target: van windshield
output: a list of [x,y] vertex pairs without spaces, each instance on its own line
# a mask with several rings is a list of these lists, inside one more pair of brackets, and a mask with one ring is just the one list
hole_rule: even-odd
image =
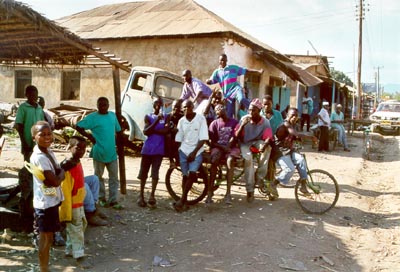
[[392,103],[394,104],[387,103],[383,103],[379,105],[377,109],[377,112],[400,112],[400,103]]

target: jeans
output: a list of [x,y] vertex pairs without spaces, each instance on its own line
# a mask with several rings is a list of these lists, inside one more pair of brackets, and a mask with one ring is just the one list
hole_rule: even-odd
[[235,105],[236,99],[240,105],[241,102],[245,107],[247,109],[249,106],[250,102],[246,99],[244,95],[243,90],[240,85],[237,86],[233,88],[234,89],[229,90],[227,94],[224,94],[224,97],[228,99],[226,99],[226,104],[227,116],[231,118],[234,118],[235,112]]
[[282,170],[278,176],[276,178],[280,183],[287,184],[293,175],[296,167],[298,171],[300,176],[300,179],[306,179],[307,177],[307,172],[306,161],[305,161],[303,156],[300,154],[296,152],[292,152],[291,154],[285,155],[278,158],[277,162],[279,166],[280,166]]
[[97,203],[99,196],[99,191],[100,185],[98,177],[96,175],[92,175],[90,176],[86,176],[85,179],[85,187],[86,195],[84,199],[84,208],[85,212],[93,212],[97,209],[96,208],[95,204]]
[[67,222],[66,227],[67,238],[66,243],[65,252],[67,255],[71,255],[76,259],[84,256],[84,232],[87,226],[87,222],[84,211],[84,207],[72,208],[72,222]]
[[197,172],[201,165],[202,161],[202,154],[196,156],[194,161],[190,162],[187,161],[187,157],[188,157],[185,153],[180,150],[179,149],[179,154],[180,164],[183,177],[184,176],[188,176],[189,174],[189,172]]
[[104,163],[99,161],[93,160],[93,162],[95,174],[99,179],[100,182],[99,199],[106,199],[105,185],[103,177],[104,170],[106,167],[109,175],[109,196],[108,203],[117,202],[118,196],[119,183],[118,178],[118,164],[117,160],[108,163]]
[[253,155],[249,147],[253,145],[259,149],[261,148],[260,146],[265,142],[262,140],[258,140],[247,143],[241,143],[240,146],[241,154],[244,160],[244,178],[246,182],[246,192],[254,192],[254,188],[255,184],[263,180],[266,176],[268,168],[268,161],[270,156],[271,150],[270,146],[267,147],[263,153],[262,152],[258,161],[258,166],[256,171],[254,171],[254,164]]

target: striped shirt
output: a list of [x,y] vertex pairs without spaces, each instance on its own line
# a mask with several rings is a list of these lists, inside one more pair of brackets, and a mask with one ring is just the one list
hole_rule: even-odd
[[228,65],[223,68],[219,68],[214,71],[210,79],[212,84],[214,84],[219,83],[225,98],[234,98],[238,89],[237,87],[241,88],[240,84],[237,81],[237,77],[245,74],[247,70],[245,69],[247,68],[240,67],[236,65]]

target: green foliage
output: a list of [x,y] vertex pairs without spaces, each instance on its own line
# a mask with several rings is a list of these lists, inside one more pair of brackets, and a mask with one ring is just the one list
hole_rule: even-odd
[[334,70],[332,67],[332,71],[331,69],[330,73],[333,79],[337,81],[345,84],[349,86],[353,86],[353,82],[351,80],[347,75],[340,71]]
[[399,93],[398,91],[393,93],[383,92],[382,97],[385,100],[395,100],[400,101],[400,91]]

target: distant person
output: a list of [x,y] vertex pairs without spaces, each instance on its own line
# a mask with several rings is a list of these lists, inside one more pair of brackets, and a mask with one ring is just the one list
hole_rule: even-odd
[[[269,122],[267,119],[260,115],[261,110],[263,106],[259,99],[255,98],[251,102],[248,110],[249,114],[243,117],[240,121],[236,131],[235,132],[235,136],[239,141],[239,143],[241,154],[244,160],[244,179],[246,180],[247,202],[252,203],[254,200],[254,190],[255,184],[263,184],[263,181],[267,173],[268,168],[268,164],[271,148],[270,144],[273,138],[272,130]],[[257,149],[260,153],[260,160],[259,158],[256,172],[254,172],[254,165],[252,149]]]
[[219,58],[219,67],[212,74],[210,78],[205,82],[208,84],[214,84],[218,83],[222,90],[223,95],[223,99],[226,103],[228,117],[233,118],[235,113],[235,102],[237,101],[239,104],[244,103],[245,108],[247,109],[249,105],[249,101],[246,99],[244,91],[240,84],[238,83],[237,78],[239,76],[245,75],[247,69],[236,65],[227,65],[228,58],[226,54],[221,54]]
[[170,168],[174,168],[179,165],[179,154],[178,152],[179,144],[176,143],[175,138],[177,131],[178,131],[177,127],[179,120],[183,117],[182,108],[182,99],[172,101],[172,110],[167,116],[168,132],[165,136],[165,152],[169,159],[170,164]]
[[179,151],[179,155],[182,174],[182,188],[183,192],[181,198],[178,202],[174,203],[174,207],[177,212],[181,212],[187,210],[187,197],[188,193],[191,189],[193,184],[197,178],[197,172],[202,162],[202,154],[204,150],[204,145],[209,138],[208,133],[208,129],[206,120],[204,116],[193,111],[194,106],[192,101],[188,100],[183,102],[182,108],[185,115],[178,121],[178,131],[175,138],[176,142],[180,143]]
[[42,108],[44,113],[44,117],[45,121],[47,121],[50,125],[52,129],[53,131],[55,127],[54,121],[50,113],[51,112],[46,109],[45,108],[45,101],[44,97],[40,96],[38,96],[38,103]]
[[52,245],[54,232],[59,231],[61,226],[59,219],[59,207],[64,198],[60,185],[62,181],[65,177],[65,173],[58,163],[54,154],[50,147],[53,141],[53,135],[50,125],[44,121],[39,121],[32,126],[31,134],[36,143],[30,158],[31,165],[43,169],[42,175],[36,174],[33,175],[33,190],[34,194],[33,201],[33,205],[35,212],[35,226],[39,233],[39,243],[38,247],[40,271],[45,272],[49,271],[49,265],[50,249]]
[[343,127],[344,121],[344,115],[342,111],[342,106],[341,104],[337,104],[334,111],[331,114],[331,124],[334,129],[338,130],[338,143],[344,147],[344,151],[350,152],[350,150],[348,147],[346,133],[344,126]]
[[329,106],[329,102],[325,101],[323,101],[322,106],[322,108],[318,114],[318,124],[320,131],[320,135],[319,142],[318,151],[324,151],[329,152],[329,131],[331,122],[330,117],[328,112]]
[[[100,179],[100,188],[99,197],[100,205],[117,209],[122,209],[122,206],[118,202],[118,190],[119,186],[118,173],[118,165],[116,147],[116,134],[122,130],[114,112],[109,111],[109,100],[105,97],[99,97],[97,101],[97,111],[90,114],[76,124],[76,130],[91,141],[93,144],[90,155],[93,159],[94,171],[95,175]],[[108,202],[106,199],[106,194],[103,176],[105,167],[107,168],[109,176],[109,189]],[[91,133],[85,132],[90,129]]]
[[[168,131],[167,116],[162,113],[163,100],[159,97],[153,98],[153,112],[145,115],[144,120],[145,125],[143,131],[147,137],[143,144],[141,152],[142,157],[138,177],[140,181],[140,193],[137,201],[138,207],[145,207],[149,205],[151,209],[156,207],[155,191],[159,180],[159,171],[165,151],[165,136]],[[151,166],[151,172],[152,184],[150,196],[147,203],[144,198],[144,189],[150,168]]]
[[203,100],[208,99],[212,92],[210,88],[204,83],[200,80],[196,78],[192,77],[192,74],[190,70],[184,70],[182,74],[183,80],[184,78],[184,83],[182,93],[180,99],[184,100],[191,99],[194,103],[196,109],[198,105],[200,105]]
[[25,90],[25,96],[27,97],[27,101],[21,104],[18,108],[15,121],[15,126],[20,138],[21,144],[21,153],[23,154],[24,160],[29,162],[31,153],[32,155],[34,145],[34,141],[32,137],[31,130],[32,127],[36,122],[45,120],[43,110],[41,106],[37,103],[38,99],[38,91],[36,87],[32,85],[28,85]]
[[290,107],[290,105],[287,105],[283,111],[281,113],[283,120],[285,120],[287,116],[288,111]]
[[314,107],[313,106],[313,101],[311,97],[308,97],[308,93],[307,89],[304,93],[304,97],[302,99],[302,112],[301,121],[300,130],[303,131],[304,124],[306,123],[306,127],[308,133],[310,129],[310,125],[311,117]]
[[275,110],[280,111],[280,104],[278,103],[276,103],[275,108]]

